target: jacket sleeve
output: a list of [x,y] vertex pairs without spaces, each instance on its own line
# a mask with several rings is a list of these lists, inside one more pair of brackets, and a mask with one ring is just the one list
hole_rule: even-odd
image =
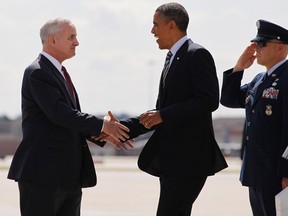
[[134,117],[126,119],[120,121],[120,123],[124,125],[129,128],[130,132],[128,132],[129,137],[131,137],[128,139],[132,139],[137,137],[142,134],[146,133],[155,129],[155,127],[153,127],[150,129],[145,128],[140,122],[139,117]]
[[248,85],[245,85],[241,86],[241,82],[243,75],[243,71],[241,72],[232,73],[233,68],[229,70],[225,71],[223,74],[223,81],[221,93],[220,102],[223,106],[231,108],[243,108],[245,107],[245,103],[246,93],[248,89]]

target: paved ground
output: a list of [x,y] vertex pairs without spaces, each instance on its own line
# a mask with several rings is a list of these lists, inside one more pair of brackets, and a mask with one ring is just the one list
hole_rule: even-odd
[[[142,172],[137,169],[136,162],[137,158],[133,157],[97,157],[95,162],[98,178],[98,184],[95,188],[83,189],[82,216],[151,216],[155,215],[157,205],[159,190],[159,184],[158,179]],[[209,178],[199,197],[195,203],[193,209],[193,216],[252,216],[248,200],[247,188],[241,186],[238,180],[239,177],[240,161],[236,159],[228,159],[229,168]],[[10,158],[0,161],[0,216],[19,216],[18,193],[17,183],[6,179],[7,169],[10,163]]]

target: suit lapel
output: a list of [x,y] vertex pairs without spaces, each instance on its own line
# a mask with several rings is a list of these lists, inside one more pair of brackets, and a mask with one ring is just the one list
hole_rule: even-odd
[[76,99],[76,103],[78,104],[74,104],[74,103],[69,92],[68,87],[64,78],[55,66],[44,56],[40,54],[39,59],[46,64],[49,69],[49,72],[51,72],[51,75],[56,78],[57,82],[60,83],[60,88],[64,90],[62,91],[65,91],[67,96],[66,99],[69,100],[70,103],[73,108],[77,108],[80,110],[78,95],[74,87],[74,90]]
[[179,49],[175,55],[172,62],[167,74],[166,79],[165,85],[164,89],[168,87],[170,82],[171,82],[171,78],[172,74],[176,72],[176,70],[174,69],[176,69],[178,65],[181,60],[182,56],[186,53],[189,43],[193,43],[192,42],[189,38]]
[[186,52],[189,44],[192,43],[193,43],[189,38],[179,49],[175,55],[168,71],[165,81],[165,86],[163,86],[163,81],[162,83],[163,78],[163,74],[162,74],[160,82],[159,91],[160,104],[164,104],[163,103],[167,94],[167,91],[169,87],[170,82],[174,80],[171,80],[172,75],[177,72],[176,69],[183,56]]
[[[249,96],[247,97],[251,97],[251,100],[250,105],[252,106],[254,105],[256,100],[259,96],[257,93],[258,93],[262,90],[260,90],[261,84],[264,84],[261,81],[265,75],[266,72],[263,72],[260,74],[256,76],[260,76],[256,79],[258,80],[254,80],[250,83],[255,82],[251,85],[252,87],[253,88],[249,89]],[[250,99],[249,100],[250,102]]]

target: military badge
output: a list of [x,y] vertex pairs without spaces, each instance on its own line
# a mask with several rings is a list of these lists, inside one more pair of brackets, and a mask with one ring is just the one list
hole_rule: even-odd
[[265,114],[269,116],[272,115],[272,106],[270,105],[266,105],[266,107]]
[[269,99],[276,99],[278,98],[279,90],[274,88],[275,87],[270,87],[266,89],[265,89],[262,94],[262,98]]
[[279,81],[279,78],[278,78],[276,79],[275,80],[272,84],[272,86],[277,86],[278,83],[276,82]]
[[245,100],[245,104],[248,104],[250,100],[250,95],[248,95]]

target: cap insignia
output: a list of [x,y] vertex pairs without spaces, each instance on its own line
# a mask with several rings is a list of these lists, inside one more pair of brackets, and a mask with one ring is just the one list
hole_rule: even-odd
[[259,19],[256,23],[256,26],[258,30],[260,27],[260,22]]

